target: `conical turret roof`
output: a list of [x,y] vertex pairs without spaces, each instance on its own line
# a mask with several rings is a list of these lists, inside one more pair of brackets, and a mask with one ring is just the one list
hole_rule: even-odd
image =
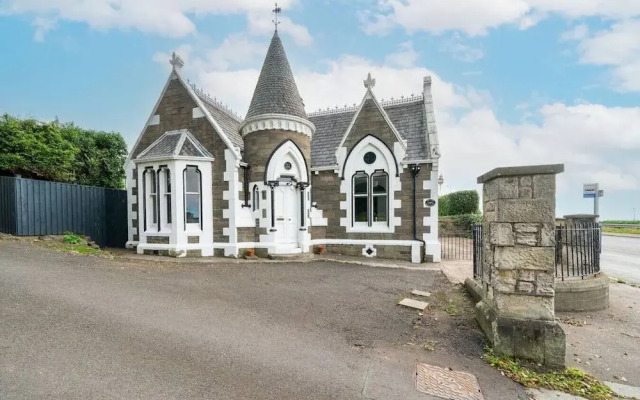
[[307,119],[303,102],[299,94],[281,39],[280,39],[276,30],[271,41],[253,96],[246,118],[267,114],[284,114],[303,118]]

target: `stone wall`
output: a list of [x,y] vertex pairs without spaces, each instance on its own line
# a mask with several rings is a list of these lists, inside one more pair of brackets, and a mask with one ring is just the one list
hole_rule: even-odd
[[271,129],[272,130],[258,131],[247,134],[244,138],[245,145],[244,160],[251,166],[249,182],[264,181],[264,174],[270,157],[275,150],[284,142],[291,139],[300,149],[307,163],[307,170],[310,166],[310,138],[301,133],[283,130]]
[[226,167],[224,152],[227,147],[224,141],[205,117],[193,118],[193,108],[198,107],[185,88],[178,79],[173,79],[169,84],[158,106],[156,113],[160,116],[158,125],[151,125],[146,127],[132,153],[132,159],[149,146],[163,134],[168,131],[183,129],[188,129],[205,148],[214,156],[215,160],[212,165],[213,232],[215,242],[228,242],[228,237],[223,235],[223,228],[229,227],[228,220],[223,218],[223,210],[228,208],[228,201],[223,199],[223,191],[228,190],[228,182],[224,181],[224,174]]
[[555,174],[563,171],[562,165],[498,168],[478,178],[478,183],[484,184],[483,191],[484,220],[483,239],[484,252],[482,286],[484,299],[478,303],[478,321],[492,343],[497,353],[528,359],[551,366],[564,366],[565,342],[564,333],[555,320],[554,307],[555,241]]
[[[407,166],[400,175],[401,183],[401,191],[394,191],[395,199],[401,201],[401,208],[394,208],[394,217],[401,217],[401,225],[395,227],[395,233],[346,233],[346,226],[341,226],[340,219],[346,217],[346,210],[340,209],[340,201],[346,201],[346,195],[340,192],[340,186],[341,180],[338,175],[332,171],[322,171],[312,174],[312,201],[317,203],[317,207],[322,210],[324,216],[328,221],[324,238],[331,239],[343,238],[348,239],[403,240],[413,240],[413,199],[412,195],[413,185],[412,171]],[[422,238],[422,233],[429,233],[429,227],[423,227],[423,218],[430,215],[430,209],[423,206],[424,200],[430,198],[430,190],[422,191],[422,182],[429,179],[431,174],[431,164],[423,164],[421,169],[417,176],[416,181],[417,188],[416,193],[417,210],[416,217],[416,225],[418,238]],[[321,231],[312,229],[312,239],[322,238],[313,235]]]

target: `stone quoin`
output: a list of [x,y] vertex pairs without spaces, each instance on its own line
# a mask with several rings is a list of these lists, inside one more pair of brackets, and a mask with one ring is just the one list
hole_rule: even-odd
[[382,102],[375,95],[375,82],[385,80],[384,76],[373,77],[364,70],[363,97],[358,105],[307,114],[277,29],[271,40],[246,117],[242,118],[183,77],[183,60],[174,53],[170,61],[172,69],[159,98],[126,163],[129,218],[128,247],[136,248],[138,253],[184,256],[243,256],[251,248],[257,256],[308,253],[320,245],[329,253],[410,260],[414,262],[439,261],[438,224],[438,203],[426,200],[438,198],[438,163],[440,155],[431,91],[431,77],[424,77],[420,95]]

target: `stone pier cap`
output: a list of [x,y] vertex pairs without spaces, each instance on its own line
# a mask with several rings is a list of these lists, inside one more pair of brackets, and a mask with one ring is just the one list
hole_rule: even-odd
[[496,178],[503,177],[534,175],[541,175],[558,174],[564,172],[564,164],[549,164],[547,165],[519,166],[496,168],[482,175],[477,178],[477,184],[483,184]]

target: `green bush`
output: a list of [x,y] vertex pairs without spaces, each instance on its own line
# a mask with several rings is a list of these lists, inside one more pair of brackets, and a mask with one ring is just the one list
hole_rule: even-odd
[[63,242],[69,244],[79,244],[84,242],[84,240],[81,236],[71,233],[68,232],[64,234],[63,238]]
[[466,190],[464,191],[459,191],[450,193],[439,198],[439,216],[448,216],[468,214],[478,214],[479,198],[478,192],[474,190]]

